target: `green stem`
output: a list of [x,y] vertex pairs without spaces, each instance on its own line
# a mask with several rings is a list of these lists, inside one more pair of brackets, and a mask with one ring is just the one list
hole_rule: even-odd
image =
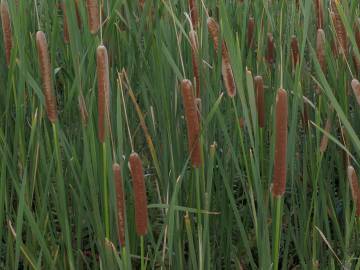
[[146,268],[145,269],[144,254],[144,236],[142,236],[140,237],[141,245],[141,270],[145,270]]
[[106,146],[105,141],[102,145],[103,155],[103,180],[104,198],[104,202],[105,228],[105,235],[108,240],[110,237],[109,215],[108,195],[108,188],[107,173]]
[[127,260],[126,251],[126,247],[122,247],[122,258],[124,269],[127,269]]
[[273,259],[273,263],[274,267],[273,268],[274,270],[278,270],[279,264],[279,250],[280,246],[281,228],[281,211],[282,197],[276,197],[275,200],[275,232],[274,245],[273,250],[274,248]]

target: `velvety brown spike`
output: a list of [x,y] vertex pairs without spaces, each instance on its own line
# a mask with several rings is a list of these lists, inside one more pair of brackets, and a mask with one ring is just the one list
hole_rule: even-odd
[[63,2],[59,5],[61,5],[61,7],[63,14],[63,35],[64,43],[68,44],[70,40],[69,36],[68,23],[66,12],[66,10],[65,3]]
[[141,160],[137,153],[133,152],[130,156],[129,161],[131,175],[133,182],[134,195],[135,205],[135,219],[136,231],[139,236],[144,236],[147,232],[148,217],[147,202],[147,198],[145,185],[144,174]]
[[[320,149],[319,149],[321,153],[324,153],[326,151],[328,144],[329,137],[325,134],[324,133],[320,143]],[[330,133],[332,124],[331,121],[331,115],[329,115],[326,121],[324,129],[329,135]]]
[[78,98],[79,108],[81,119],[82,122],[84,126],[87,126],[88,120],[88,112],[86,106],[85,100],[83,95],[81,91],[80,94]]
[[292,59],[293,69],[294,71],[296,67],[299,63],[299,50],[298,41],[295,35],[293,35],[291,39],[291,43]]
[[349,165],[347,169],[347,171],[348,179],[352,195],[353,200],[355,205],[356,205],[356,209],[355,213],[356,217],[360,217],[360,190],[357,176],[354,168],[352,167],[354,166]]
[[340,15],[338,11],[336,0],[331,0],[332,16],[331,15],[332,18],[336,34],[336,38],[338,42],[338,52],[346,57],[347,55],[348,46],[348,42],[345,28],[342,22]]
[[256,98],[256,102],[258,118],[258,124],[260,128],[264,128],[265,126],[265,101],[264,84],[262,76],[256,76],[254,79],[255,84]]
[[325,48],[325,34],[322,28],[317,30],[316,46],[316,50],[317,58],[323,72],[325,73],[326,71],[326,67]]
[[56,100],[53,94],[52,77],[52,73],[49,54],[48,51],[48,46],[47,41],[45,35],[41,30],[36,33],[36,42],[37,48],[41,74],[43,87],[43,93],[45,97],[45,104],[48,118],[50,122],[55,123],[57,119],[57,111]]
[[189,34],[190,41],[191,45],[192,53],[192,57],[193,73],[195,81],[196,87],[196,97],[199,98],[200,96],[200,78],[199,74],[198,55],[198,40],[196,31],[192,30],[191,30]]
[[353,79],[351,83],[351,84],[353,91],[354,94],[357,102],[359,106],[360,104],[360,83],[357,79]]
[[190,12],[190,15],[192,23],[194,29],[196,29],[198,25],[198,12],[196,4],[196,0],[188,0]]
[[125,245],[125,198],[123,190],[123,186],[121,172],[121,168],[119,164],[115,163],[114,163],[112,168],[113,170],[115,186],[116,195],[117,215],[118,235],[120,244],[123,248]]
[[323,5],[322,0],[314,0],[315,4],[315,8],[317,21],[317,27],[318,29],[323,28]]
[[247,43],[249,48],[253,48],[254,46],[254,33],[255,25],[255,21],[253,17],[251,17],[248,19],[247,32]]
[[12,47],[12,33],[10,16],[7,2],[1,0],[0,7],[1,20],[2,24],[3,36],[5,52],[7,66],[8,65],[10,64],[11,53]]
[[234,97],[236,94],[236,87],[234,79],[233,72],[230,60],[230,58],[226,43],[224,42],[223,41],[222,48],[222,74],[226,90],[229,97]]
[[90,31],[92,34],[96,34],[98,31],[100,27],[99,11],[98,0],[87,0],[87,6],[88,22]]
[[191,163],[193,167],[199,167],[202,165],[202,161],[200,143],[200,126],[197,107],[195,97],[193,92],[192,85],[190,81],[185,79],[181,83],[181,88],[186,121],[188,138],[188,144],[189,150],[191,157]]
[[208,30],[213,40],[215,52],[216,51],[218,50],[219,42],[219,27],[218,23],[212,18],[210,16],[207,20],[207,22]]
[[287,144],[287,138],[288,132],[287,128],[288,122],[288,107],[287,92],[283,89],[279,89],[277,93],[275,111],[276,109],[276,117],[275,121],[276,129],[275,146],[274,169],[273,184],[272,189],[272,193],[274,197],[281,197],[285,193],[286,183],[287,159],[286,160]]
[[275,63],[275,44],[274,39],[272,33],[268,33],[267,38],[267,50],[266,59],[269,65],[271,65]]
[[106,46],[100,45],[97,49],[97,66],[98,88],[98,137],[100,142],[102,143],[105,141],[106,131],[105,132],[106,126],[106,120],[109,115],[109,92],[110,90],[109,75],[108,56]]

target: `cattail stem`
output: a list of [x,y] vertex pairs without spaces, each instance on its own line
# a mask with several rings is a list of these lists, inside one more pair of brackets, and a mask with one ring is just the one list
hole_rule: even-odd
[[48,118],[50,122],[55,123],[57,119],[57,111],[56,100],[53,94],[52,77],[52,72],[48,50],[48,46],[45,35],[41,30],[36,33],[36,40],[40,69],[43,85],[43,93],[45,97],[45,104]]
[[11,23],[8,5],[6,1],[1,0],[0,6],[0,10],[2,26],[3,34],[4,46],[5,50],[6,62],[9,67],[10,64],[12,46],[12,36]]
[[148,213],[147,206],[147,200],[145,184],[143,168],[141,160],[137,153],[133,152],[130,156],[129,160],[130,172],[132,177],[135,203],[135,219],[136,231],[139,236],[144,236],[147,232]]
[[142,235],[140,236],[141,254],[141,270],[145,270],[146,269],[144,257],[144,236]]
[[109,211],[109,205],[108,201],[109,199],[108,192],[108,188],[107,169],[107,157],[106,144],[102,142],[103,165],[103,186],[104,198],[103,196],[104,204],[104,213],[105,233],[105,237],[108,239],[110,239],[110,230]]
[[282,214],[282,197],[276,197],[274,198],[275,208],[275,223],[274,234],[273,253],[273,270],[278,270],[279,266],[279,259],[280,241],[281,235],[282,217],[281,212]]

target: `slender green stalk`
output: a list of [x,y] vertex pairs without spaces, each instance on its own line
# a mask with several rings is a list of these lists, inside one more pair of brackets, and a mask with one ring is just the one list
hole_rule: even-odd
[[104,203],[104,210],[105,230],[105,237],[108,239],[110,239],[110,231],[109,212],[109,201],[108,188],[107,169],[107,161],[106,146],[106,142],[102,143],[103,165],[103,183],[104,197],[103,196]]
[[281,237],[282,215],[282,197],[275,197],[274,200],[275,221],[274,231],[274,235],[273,258],[273,268],[274,270],[278,270],[279,264],[279,257],[280,241]]

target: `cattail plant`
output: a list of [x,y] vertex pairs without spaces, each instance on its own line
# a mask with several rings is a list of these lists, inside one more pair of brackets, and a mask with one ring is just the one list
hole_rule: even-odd
[[275,225],[275,230],[273,254],[273,269],[278,270],[281,229],[281,219],[282,198],[285,192],[286,184],[286,176],[287,164],[286,160],[287,148],[287,137],[288,133],[287,129],[288,119],[288,106],[287,93],[284,89],[280,88],[277,93],[276,99],[275,112],[275,126],[276,130],[275,143],[274,170],[272,192],[275,202]]
[[[319,151],[323,154],[326,150],[328,145],[328,142],[329,138],[327,134],[323,134],[323,136],[321,140],[320,145]],[[327,119],[325,125],[324,129],[326,133],[330,133],[332,124],[331,121],[331,114],[329,114]]]
[[192,23],[193,28],[196,29],[198,25],[199,18],[198,11],[196,4],[196,0],[188,0],[189,8],[190,12],[190,16]]
[[36,33],[36,41],[39,61],[43,87],[43,93],[45,97],[45,104],[48,118],[50,122],[55,123],[57,119],[57,111],[56,100],[53,94],[52,76],[52,72],[48,50],[48,46],[47,41],[45,35],[41,30]]
[[198,55],[198,41],[197,34],[195,30],[191,30],[189,34],[189,40],[190,38],[192,57],[193,73],[195,81],[196,87],[196,97],[199,98],[200,96],[200,78],[199,74]]
[[315,8],[317,23],[317,27],[318,29],[323,28],[323,5],[322,0],[314,0],[315,4]]
[[10,16],[7,2],[3,0],[1,0],[0,7],[1,20],[2,24],[3,36],[5,52],[7,66],[8,65],[10,64],[11,53],[12,47],[12,33]]
[[324,73],[326,72],[326,67],[325,48],[325,34],[322,28],[317,30],[316,47],[316,52],[317,58],[321,68]]
[[117,214],[118,230],[118,234],[119,240],[121,247],[125,247],[125,199],[123,190],[123,186],[121,174],[121,168],[119,164],[115,163],[114,163],[112,168],[114,177],[116,196]]
[[297,37],[294,34],[291,38],[291,50],[292,62],[293,72],[296,68],[296,67],[299,63],[299,49]]
[[256,102],[258,118],[258,124],[260,128],[264,128],[265,126],[265,101],[264,88],[264,84],[262,76],[255,76],[254,80],[255,84],[256,98]]
[[209,17],[207,20],[207,24],[208,30],[213,40],[214,46],[215,51],[217,52],[219,44],[219,26],[217,22],[213,18]]
[[254,46],[254,38],[255,22],[254,17],[250,16],[252,17],[249,17],[247,27],[247,44],[249,48],[253,48]]
[[104,144],[106,133],[106,121],[109,114],[109,94],[110,88],[109,75],[108,56],[106,46],[100,45],[97,49],[97,66],[98,88],[98,137],[100,142]]
[[60,5],[63,13],[63,35],[64,43],[67,44],[68,44],[70,40],[69,35],[68,22],[66,12],[66,7],[64,2],[63,1]]
[[360,104],[360,83],[357,79],[353,79],[351,83],[351,84],[353,91],[354,94],[357,102],[359,106]]
[[98,0],[87,0],[87,6],[88,22],[90,31],[92,34],[96,34],[98,31],[100,27],[99,11]]
[[277,93],[276,100],[276,118],[275,122],[276,126],[275,148],[274,171],[273,182],[272,193],[274,197],[280,197],[284,194],[286,185],[286,170],[287,166],[286,159],[287,141],[287,137],[288,109],[287,92],[283,89],[279,89]]
[[190,81],[185,79],[181,84],[181,88],[183,100],[183,104],[185,112],[185,116],[187,128],[188,140],[188,146],[191,157],[191,162],[192,166],[196,168],[201,166],[202,162],[200,142],[200,128],[199,117],[195,97],[193,91],[192,85]]
[[230,58],[226,43],[224,41],[222,44],[222,74],[226,90],[229,97],[233,98],[236,94],[236,87],[232,68],[230,60]]
[[275,44],[274,40],[273,35],[272,33],[268,33],[267,36],[267,48],[266,59],[269,65],[273,65],[275,62]]
[[141,160],[139,156],[135,151],[130,156],[129,161],[130,171],[133,182],[134,195],[135,205],[135,221],[136,231],[139,236],[144,236],[147,232],[148,215],[147,204],[147,200],[145,184],[143,168]]
[[349,165],[347,169],[347,171],[348,179],[352,195],[353,200],[356,207],[356,210],[355,215],[358,219],[360,216],[360,190],[358,180],[358,178],[354,169],[353,166]]
[[348,42],[345,28],[338,11],[337,2],[339,0],[331,0],[331,6],[332,10],[331,17],[333,21],[334,29],[335,27],[336,38],[338,42],[337,46],[338,48],[338,52],[345,57],[347,56]]
[[143,8],[145,4],[145,0],[139,0],[139,2],[138,2],[141,9],[143,9]]

